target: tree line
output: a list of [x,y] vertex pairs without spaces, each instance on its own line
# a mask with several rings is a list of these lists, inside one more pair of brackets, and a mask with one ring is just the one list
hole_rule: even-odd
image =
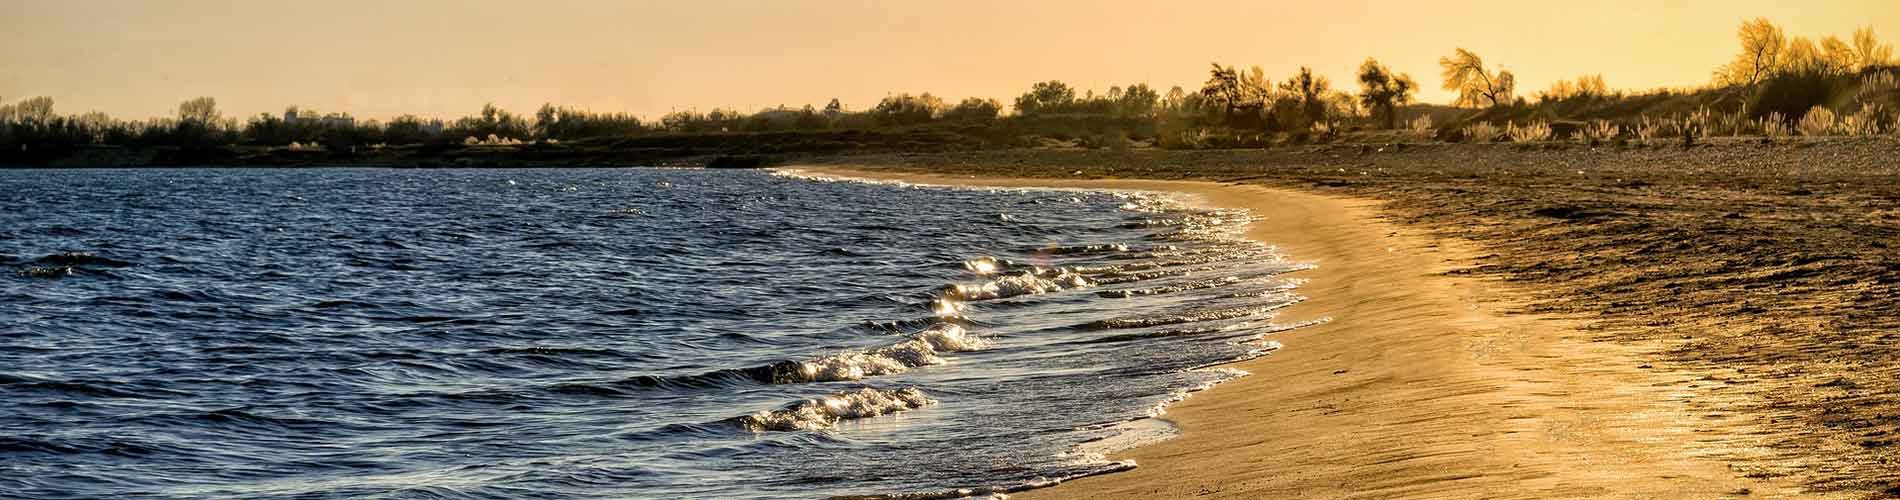
[[[834,98],[824,106],[774,107],[747,113],[725,108],[670,112],[650,121],[628,113],[603,113],[549,103],[527,116],[486,104],[475,114],[449,120],[403,115],[382,122],[294,107],[241,119],[223,116],[214,98],[200,97],[180,102],[173,116],[146,120],[119,120],[99,112],[59,115],[50,97],[33,97],[0,106],[0,148],[7,151],[82,147],[92,145],[212,147],[235,145],[336,150],[418,144],[471,145],[574,141],[592,138],[678,134],[718,134],[941,127],[1002,129],[1025,136],[1104,141],[1145,140],[1162,147],[1226,147],[1257,144],[1269,136],[1319,140],[1356,129],[1407,129],[1429,133],[1429,120],[1406,120],[1405,110],[1416,102],[1419,82],[1368,57],[1358,68],[1351,89],[1336,87],[1330,79],[1304,66],[1282,79],[1269,78],[1260,68],[1212,64],[1206,80],[1195,90],[1175,86],[1164,92],[1143,83],[1115,86],[1100,94],[1055,80],[1036,82],[1008,103],[974,96],[953,103],[930,93],[896,93],[866,109],[853,111]],[[1841,80],[1893,70],[1893,47],[1879,42],[1870,28],[1857,29],[1848,39],[1790,37],[1766,19],[1744,21],[1738,31],[1740,52],[1715,70],[1707,92],[1726,90],[1747,94],[1724,111],[1795,122],[1813,106],[1839,101]],[[1516,76],[1461,47],[1439,60],[1441,88],[1455,94],[1450,106],[1475,110],[1469,119],[1494,121],[1495,116],[1561,118],[1587,103],[1642,98],[1611,90],[1600,73],[1558,81],[1529,100],[1518,94]],[[1886,128],[1894,128],[1891,108],[1883,115]]]

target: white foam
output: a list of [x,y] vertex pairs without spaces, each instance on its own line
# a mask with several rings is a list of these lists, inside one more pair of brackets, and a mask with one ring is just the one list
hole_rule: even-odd
[[943,292],[952,297],[963,300],[986,300],[1049,293],[1070,289],[1082,288],[1095,285],[1091,280],[1067,268],[1049,268],[1035,267],[1016,274],[1005,275],[981,284],[957,284],[946,287]]
[[899,389],[862,388],[856,391],[834,394],[804,401],[783,409],[772,411],[762,411],[739,419],[740,424],[755,432],[775,431],[823,430],[835,428],[841,420],[865,418],[901,412],[936,404],[936,400],[929,398],[921,391],[912,386]]
[[799,362],[797,382],[810,382],[853,381],[871,377],[902,373],[916,367],[942,364],[946,362],[940,354],[946,352],[966,352],[984,350],[994,345],[993,341],[971,334],[961,326],[953,324],[941,324],[920,332],[903,342],[869,351],[837,353]]

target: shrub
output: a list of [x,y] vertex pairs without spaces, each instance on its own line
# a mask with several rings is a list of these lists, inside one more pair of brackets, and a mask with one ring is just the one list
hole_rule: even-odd
[[1480,122],[1468,125],[1461,129],[1466,142],[1475,143],[1487,143],[1495,141],[1501,132],[1500,128],[1488,122]]
[[1881,71],[1868,74],[1862,78],[1861,83],[1856,93],[1855,102],[1865,105],[1874,105],[1892,102],[1900,103],[1900,76],[1893,72]]
[[1507,134],[1514,143],[1528,143],[1548,140],[1552,135],[1552,130],[1548,124],[1540,122],[1533,122],[1521,127],[1517,126],[1513,123],[1507,124]]
[[1778,74],[1765,80],[1747,108],[1764,117],[1767,113],[1777,112],[1785,116],[1796,116],[1816,106],[1822,106],[1835,102],[1844,102],[1859,85],[1858,78],[1834,75],[1815,71],[1793,71]]
[[1833,112],[1822,106],[1815,106],[1809,110],[1803,118],[1797,123],[1796,128],[1803,136],[1822,136],[1834,134],[1838,122]]

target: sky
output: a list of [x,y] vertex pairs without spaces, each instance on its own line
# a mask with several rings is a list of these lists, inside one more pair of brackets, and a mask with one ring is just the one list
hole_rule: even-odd
[[974,95],[1008,102],[1035,82],[1054,79],[1097,92],[1138,82],[1193,90],[1206,80],[1210,62],[1262,69],[1277,81],[1306,66],[1332,79],[1336,88],[1356,91],[1355,70],[1369,56],[1423,83],[1420,101],[1445,103],[1453,96],[1439,88],[1437,60],[1461,46],[1516,74],[1521,96],[1581,74],[1602,73],[1614,89],[1699,86],[1737,51],[1736,28],[1745,18],[1767,17],[1793,36],[1849,35],[1857,27],[1872,26],[1883,39],[1900,40],[1900,0],[1326,1],[1220,0],[1135,1],[975,0],[670,1],[536,0],[269,1],[265,0],[0,0],[0,100],[49,95],[62,115],[99,110],[125,119],[170,115],[181,100],[214,96],[227,117],[281,112],[288,104],[379,119],[407,113],[448,118],[473,114],[486,102],[525,114],[547,103],[654,118],[673,110],[730,108],[748,112],[775,105],[821,107],[835,96],[851,109],[866,109],[888,94],[929,92],[952,101]]

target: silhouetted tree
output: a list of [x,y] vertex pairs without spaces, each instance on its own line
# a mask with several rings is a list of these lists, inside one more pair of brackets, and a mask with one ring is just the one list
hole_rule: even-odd
[[530,127],[527,121],[505,110],[500,109],[491,104],[484,104],[479,116],[460,118],[443,132],[443,138],[452,141],[459,141],[469,138],[484,140],[491,135],[501,139],[523,140],[530,137]]
[[1207,105],[1213,106],[1222,112],[1221,121],[1231,126],[1260,126],[1259,113],[1265,108],[1270,92],[1261,68],[1253,67],[1249,73],[1241,73],[1231,66],[1223,67],[1215,62],[1210,72],[1210,78],[1199,92]]
[[994,99],[971,97],[965,99],[943,113],[943,119],[948,120],[970,122],[990,122],[996,119],[1001,110],[1001,103]]
[[871,112],[879,124],[900,126],[925,123],[935,118],[945,108],[942,100],[928,93],[914,96],[907,93],[894,96],[889,96],[880,101]]
[[604,113],[598,114],[576,109],[545,104],[537,111],[533,131],[536,136],[546,139],[569,140],[593,137],[618,136],[637,134],[643,130],[640,120],[629,114]]
[[1363,106],[1377,115],[1384,118],[1385,128],[1389,129],[1396,128],[1396,108],[1410,102],[1417,85],[1408,74],[1394,74],[1374,59],[1368,58],[1361,66],[1358,78],[1362,87],[1359,99]]
[[54,99],[46,96],[38,96],[24,99],[13,106],[13,115],[20,124],[43,124],[50,123],[54,117]]
[[1323,121],[1326,117],[1327,105],[1324,99],[1330,89],[1330,81],[1323,76],[1315,75],[1308,67],[1301,67],[1298,73],[1281,84],[1280,88],[1296,105],[1302,122],[1297,125],[1303,129],[1313,123]]
[[1138,83],[1129,86],[1117,96],[1117,114],[1122,116],[1142,118],[1153,116],[1160,96],[1154,89],[1144,83]]
[[199,97],[181,102],[176,109],[176,142],[181,145],[200,147],[207,147],[223,143],[220,129],[222,124],[221,113],[217,108],[215,99],[210,97]]
[[396,145],[428,143],[435,139],[445,127],[441,120],[420,118],[413,115],[404,115],[392,119],[383,129],[383,142]]
[[1016,111],[1022,115],[1033,115],[1043,113],[1056,113],[1067,112],[1076,100],[1075,91],[1063,82],[1052,80],[1034,84],[1030,91],[1018,97],[1014,103]]
[[1601,74],[1594,75],[1581,75],[1574,80],[1559,80],[1553,83],[1550,89],[1539,94],[1538,98],[1543,101],[1559,101],[1568,99],[1606,97],[1611,94]]

